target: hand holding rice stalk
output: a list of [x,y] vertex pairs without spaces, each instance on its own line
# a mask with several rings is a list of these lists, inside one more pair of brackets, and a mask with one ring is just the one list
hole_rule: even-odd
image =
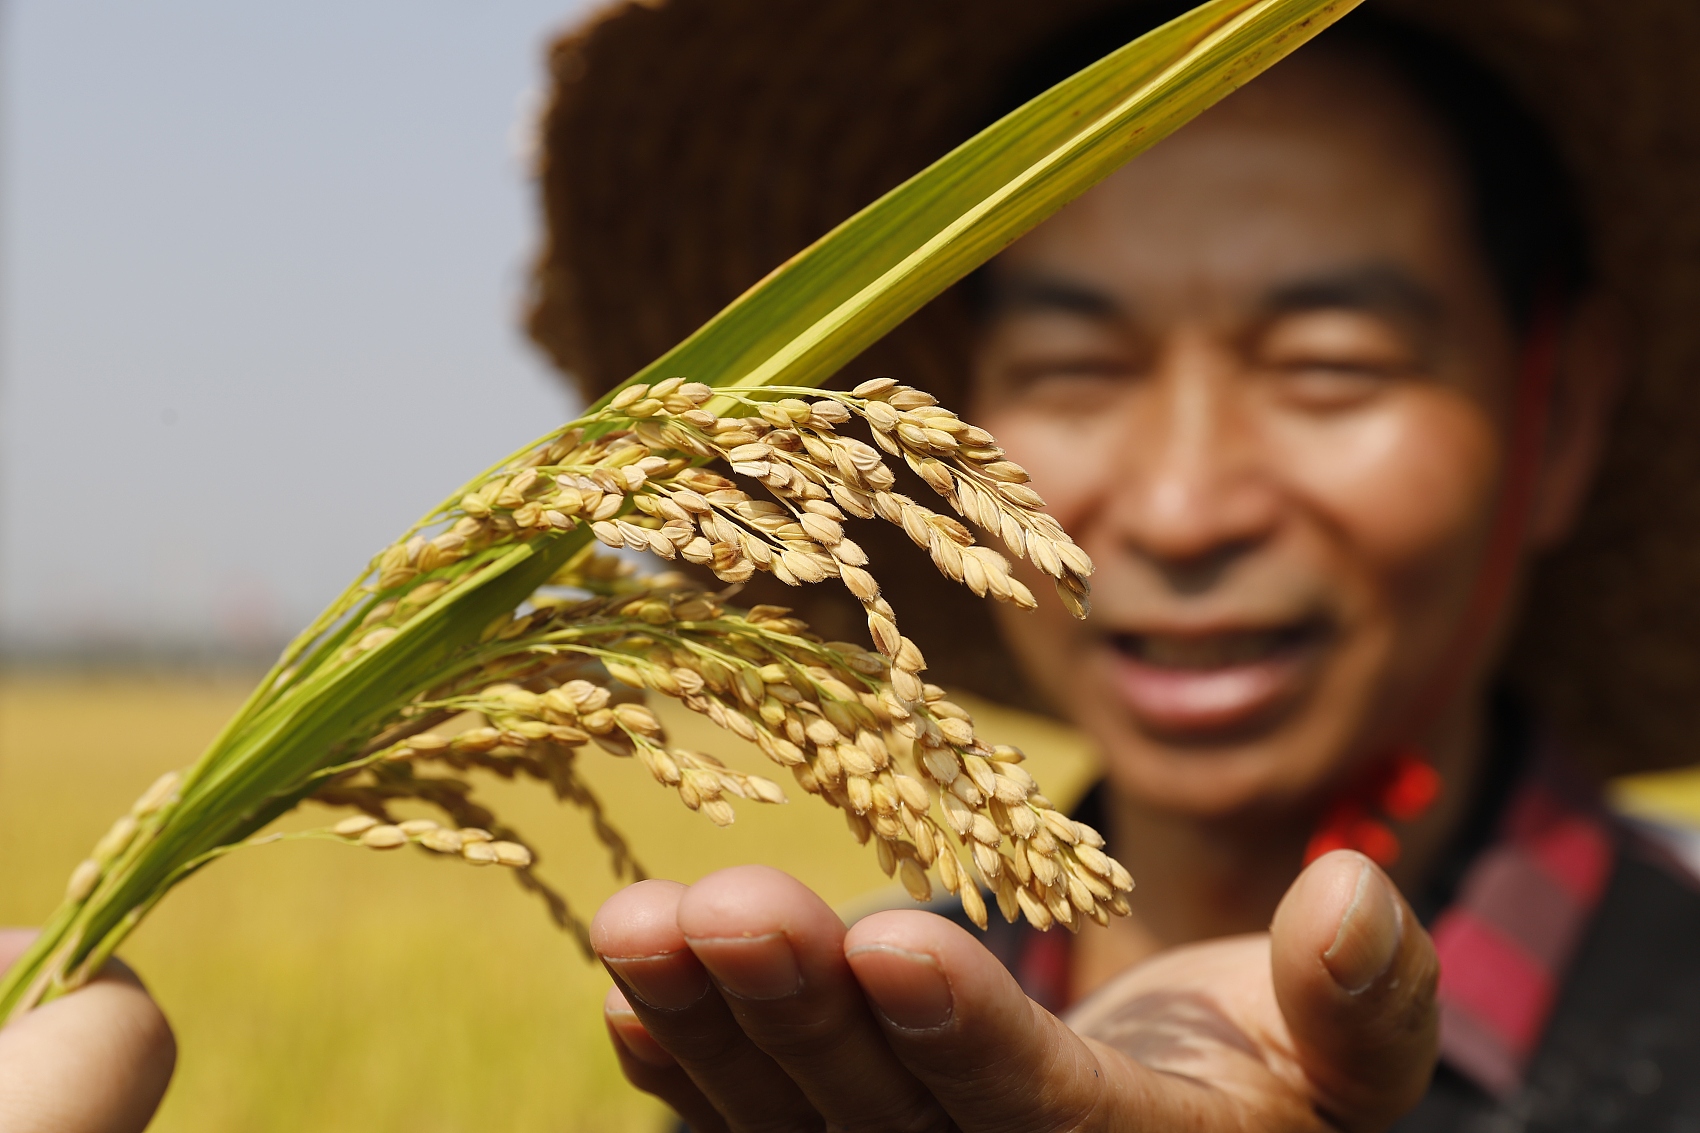
[[[72,872],[65,901],[0,985],[0,1020],[81,985],[172,886],[233,847],[282,838],[328,838],[382,850],[414,843],[430,853],[507,867],[583,940],[582,925],[541,878],[523,838],[475,800],[470,772],[536,779],[588,813],[618,877],[641,877],[628,848],[576,771],[581,751],[635,758],[688,806],[723,826],[735,816],[730,800],[780,801],[778,784],[668,744],[637,689],[673,697],[791,770],[800,788],[843,810],[853,832],[918,900],[931,895],[933,874],[984,925],[983,885],[1007,918],[1070,926],[1127,912],[1128,872],[1104,853],[1101,835],[1055,811],[1010,748],[988,745],[963,711],[920,677],[926,666],[844,526],[851,517],[896,523],[949,576],[980,594],[1031,608],[1037,600],[973,527],[1048,575],[1071,612],[1084,617],[1091,566],[991,437],[915,390],[883,378],[846,392],[816,391],[836,370],[935,295],[1104,176],[1291,51],[1352,7],[1357,0],[1214,0],[1110,55],[1011,114],[832,231],[580,418],[480,475],[376,558],[365,574],[299,637],[196,764],[160,778]],[[779,606],[740,607],[675,573],[643,576],[594,542],[690,562],[735,585],[764,570],[790,585],[838,580],[864,606],[873,648],[821,640]],[[353,813],[321,830],[263,836],[272,821],[309,800]],[[886,456],[899,457],[967,523],[897,493]],[[396,821],[397,803],[426,804],[440,819]],[[869,430],[877,448],[840,431],[852,422]]]

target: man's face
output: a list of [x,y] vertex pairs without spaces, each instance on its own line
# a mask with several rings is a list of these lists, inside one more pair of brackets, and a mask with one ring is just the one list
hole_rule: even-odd
[[1120,791],[1159,808],[1212,816],[1301,804],[1381,743],[1446,664],[1492,524],[1506,413],[1518,349],[1470,228],[1467,194],[1443,137],[1403,92],[1359,63],[1323,54],[1293,59],[1135,161],[1004,253],[989,269],[989,311],[976,360],[972,420],[992,430],[1096,564],[1091,618],[1076,624],[1052,601],[1035,614],[1000,612],[1004,629],[1032,680],[1104,746],[1110,778]]

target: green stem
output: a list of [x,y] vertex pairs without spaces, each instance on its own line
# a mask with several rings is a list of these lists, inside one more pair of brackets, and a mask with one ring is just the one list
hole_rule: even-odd
[[[811,390],[933,297],[1136,154],[1291,51],[1354,6],[1358,0],[1210,0],[1192,12],[1112,53],[985,130],[812,245],[629,381],[648,383],[682,373],[725,392],[708,406],[747,411],[750,389]],[[61,905],[25,957],[0,978],[0,1022],[42,995],[68,989],[104,960],[173,884],[225,846],[249,837],[312,792],[314,770],[346,759],[348,737],[368,735],[410,700],[460,672],[485,626],[514,610],[590,540],[586,525],[469,558],[459,581],[385,643],[345,663],[337,662],[372,567],[293,642],[234,718],[183,779],[180,798],[151,818],[86,899]],[[419,533],[452,513],[461,495],[538,447],[534,442],[492,466],[409,529]],[[613,391],[581,419],[587,441],[607,434],[618,422],[600,415]]]

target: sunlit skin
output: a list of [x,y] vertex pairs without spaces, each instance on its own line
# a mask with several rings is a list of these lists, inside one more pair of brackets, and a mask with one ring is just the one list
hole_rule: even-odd
[[[1223,107],[1103,184],[1008,251],[989,269],[972,413],[1031,473],[1054,514],[1097,563],[1092,618],[1077,623],[1052,604],[1029,617],[1000,612],[1002,629],[1031,680],[1100,744],[1111,789],[1113,847],[1140,880],[1135,919],[1086,938],[1076,980],[1083,991],[1156,947],[1261,927],[1294,874],[1320,808],[1351,771],[1399,739],[1418,740],[1441,767],[1448,789],[1439,806],[1404,836],[1399,882],[1414,886],[1457,822],[1474,783],[1492,635],[1468,643],[1461,629],[1496,521],[1512,393],[1524,350],[1471,233],[1469,198],[1443,136],[1405,96],[1349,60],[1322,57]],[[1605,389],[1603,368],[1572,344],[1564,411],[1553,420],[1550,470],[1528,534],[1538,544],[1559,538],[1575,505],[1575,464],[1592,462],[1597,411],[1577,416],[1578,385],[1593,406]]]
[[[1425,1089],[1434,1049],[1433,948],[1388,879],[1359,856],[1339,852],[1299,872],[1303,844],[1331,790],[1396,737],[1423,740],[1447,778],[1443,801],[1403,836],[1398,885],[1417,887],[1466,806],[1482,755],[1484,691],[1499,632],[1466,657],[1455,646],[1494,521],[1521,347],[1471,233],[1466,191],[1444,138],[1401,89],[1352,59],[1307,50],[1118,173],[1003,254],[989,270],[970,415],[1028,467],[1057,517],[1097,561],[1093,618],[1080,625],[1050,604],[1036,614],[1000,613],[1009,641],[1034,683],[1101,746],[1110,790],[1111,846],[1138,878],[1133,917],[1079,936],[1075,990],[1095,993],[1063,1025],[1027,1000],[995,959],[959,928],[923,912],[876,913],[848,929],[797,881],[754,867],[714,875],[689,888],[653,881],[621,892],[597,914],[592,938],[618,981],[606,1011],[627,1076],[683,1112],[695,1129],[1382,1129]],[[1590,476],[1617,370],[1608,319],[1591,299],[1567,321],[1524,550],[1562,539]]]
[[[10,1133],[140,1133],[149,1123],[166,1090],[175,1062],[176,1046],[169,1024],[133,973],[114,960],[83,989],[27,1013],[0,1030],[0,1129]],[[0,971],[22,955],[35,934],[24,930],[0,929]]]

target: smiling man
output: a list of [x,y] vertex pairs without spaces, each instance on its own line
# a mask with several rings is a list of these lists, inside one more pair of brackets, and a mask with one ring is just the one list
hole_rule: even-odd
[[[980,326],[968,412],[1030,470],[1055,515],[1096,562],[1093,617],[1078,623],[1053,606],[998,621],[1030,681],[1103,747],[1107,787],[1099,797],[1115,848],[1140,880],[1132,920],[1081,938],[1073,991],[1081,993],[1146,950],[1265,926],[1320,820],[1318,808],[1350,775],[1400,746],[1417,744],[1452,789],[1406,830],[1395,880],[1418,893],[1458,833],[1488,757],[1487,682],[1505,604],[1489,587],[1489,543],[1501,533],[1516,556],[1562,539],[1588,480],[1617,371],[1600,302],[1578,289],[1577,240],[1554,163],[1498,172],[1467,165],[1469,145],[1422,93],[1446,57],[1347,25],[1121,171],[992,262],[977,285]],[[1568,340],[1547,381],[1560,381],[1534,497],[1515,515],[1504,506],[1521,358],[1538,349],[1535,302],[1564,305]],[[1478,231],[1478,199],[1515,196],[1553,219],[1533,260],[1493,262]],[[1539,142],[1514,135],[1495,144],[1540,152]]]
[[[592,935],[617,983],[607,1013],[626,1072],[704,1131],[715,1129],[1381,1129],[1453,1129],[1488,1120],[1568,1129],[1607,1111],[1624,1128],[1700,1114],[1700,1037],[1680,1006],[1700,994],[1700,964],[1675,942],[1700,933],[1700,902],[1689,879],[1607,818],[1556,732],[1499,678],[1529,570],[1575,531],[1608,438],[1625,367],[1614,308],[1593,281],[1583,226],[1555,146],[1500,82],[1445,41],[1370,14],[1356,15],[1111,177],[1000,255],[955,295],[969,332],[953,337],[943,317],[913,324],[895,373],[933,367],[932,388],[997,437],[1097,566],[1091,617],[996,610],[1006,656],[1041,702],[1088,733],[1101,751],[1103,780],[1079,805],[1138,879],[1131,916],[1070,939],[1000,926],[978,938],[931,912],[880,912],[846,929],[819,899],[784,874],[754,868],[627,889],[599,912]],[[618,10],[559,49],[560,100],[549,122],[545,184],[554,240],[542,263],[538,337],[595,390],[665,346],[643,335],[698,314],[714,264],[758,259],[801,198],[836,199],[863,166],[901,165],[908,118],[938,114],[924,82],[890,103],[888,153],[833,128],[830,106],[870,107],[833,61],[856,53],[842,4],[802,15],[758,2],[727,10],[679,0]],[[1017,103],[1154,23],[1153,6],[1080,5],[1074,21],[1011,3],[976,15],[996,63],[947,71]],[[692,167],[685,151],[621,146],[593,124],[688,133],[702,152],[769,155],[768,163]],[[783,68],[754,66],[764,34],[812,77],[789,96],[815,111],[781,129]],[[677,244],[645,270],[660,296],[620,286],[619,256],[650,237],[649,222]],[[948,26],[906,13],[891,42],[919,52]],[[670,101],[631,77],[689,73],[690,99]],[[997,669],[961,631],[961,679]],[[744,195],[770,201],[763,224],[732,232]],[[649,180],[669,188],[651,212],[634,203]]]

